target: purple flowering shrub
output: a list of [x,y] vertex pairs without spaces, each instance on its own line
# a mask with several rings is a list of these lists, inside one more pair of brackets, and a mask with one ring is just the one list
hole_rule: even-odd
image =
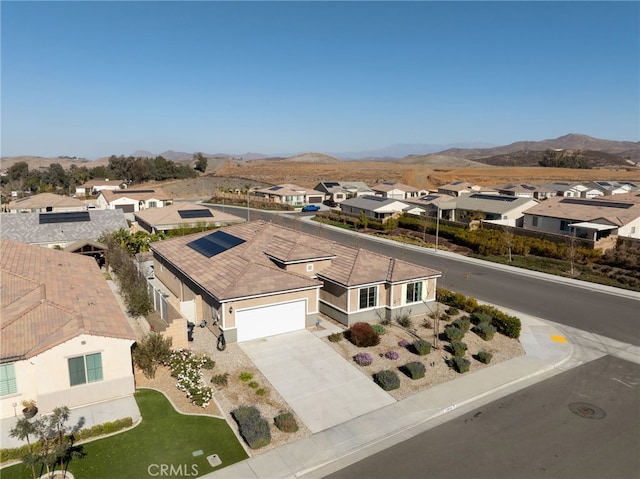
[[373,360],[372,356],[370,354],[366,353],[357,353],[353,358],[356,363],[361,366],[367,366],[371,364],[372,364]]
[[398,342],[398,346],[405,348],[409,346],[409,341],[405,339],[402,339],[402,340]]
[[399,355],[396,351],[390,350],[385,353],[385,356],[387,359],[394,360],[398,359]]

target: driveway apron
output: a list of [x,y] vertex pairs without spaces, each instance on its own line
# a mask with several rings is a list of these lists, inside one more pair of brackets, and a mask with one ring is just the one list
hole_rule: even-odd
[[367,376],[347,361],[319,338],[307,330],[303,330],[240,343],[241,348],[313,433],[321,431],[395,402],[394,398],[378,386]]

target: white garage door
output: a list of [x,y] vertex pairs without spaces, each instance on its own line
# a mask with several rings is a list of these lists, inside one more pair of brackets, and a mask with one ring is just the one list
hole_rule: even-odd
[[305,323],[306,311],[305,300],[285,303],[242,310],[237,312],[236,317],[237,337],[237,341],[240,342],[302,329],[305,329]]

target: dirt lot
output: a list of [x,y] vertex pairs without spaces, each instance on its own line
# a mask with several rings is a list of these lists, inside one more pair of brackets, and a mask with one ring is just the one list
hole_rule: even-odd
[[312,188],[322,181],[362,181],[371,185],[384,181],[395,181],[418,187],[435,190],[439,185],[461,180],[485,186],[515,182],[526,183],[542,183],[556,181],[572,181],[617,180],[640,181],[640,171],[590,169],[588,170],[532,167],[525,168],[509,167],[452,168],[432,165],[421,166],[391,162],[303,163],[280,161],[259,161],[237,162],[228,161],[216,171],[200,178],[168,182],[164,188],[171,194],[177,197],[203,196],[199,193],[212,193],[217,187],[230,188],[245,188],[249,186],[261,186],[285,183],[292,183],[308,188]]

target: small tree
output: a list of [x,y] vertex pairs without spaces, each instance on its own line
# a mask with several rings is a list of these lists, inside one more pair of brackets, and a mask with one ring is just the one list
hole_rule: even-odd
[[172,338],[165,338],[160,334],[156,332],[151,332],[138,342],[136,347],[133,349],[132,356],[134,364],[141,369],[144,375],[149,378],[155,377],[158,366],[168,361],[171,354]]
[[193,160],[195,160],[195,164],[194,169],[196,170],[204,173],[207,167],[208,161],[207,157],[206,157],[200,152],[196,152],[193,157]]
[[35,464],[33,446],[31,442],[30,437],[36,434],[35,424],[23,417],[18,419],[14,427],[10,431],[10,436],[27,442],[28,451],[22,458],[23,463],[31,467],[32,474],[34,479],[37,479],[35,468]]

